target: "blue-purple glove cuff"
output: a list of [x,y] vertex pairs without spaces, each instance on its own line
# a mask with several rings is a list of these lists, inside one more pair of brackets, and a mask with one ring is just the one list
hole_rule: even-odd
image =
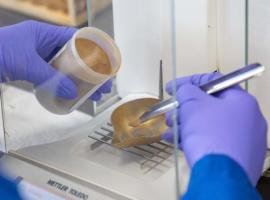
[[183,198],[183,200],[195,200],[199,199],[201,200],[218,199],[222,200],[228,199],[233,200],[246,199],[254,200],[261,199],[255,188],[253,187],[246,174],[239,164],[230,158],[226,156],[222,155],[207,155],[195,163],[195,165],[193,166],[190,180],[188,189],[186,193]]

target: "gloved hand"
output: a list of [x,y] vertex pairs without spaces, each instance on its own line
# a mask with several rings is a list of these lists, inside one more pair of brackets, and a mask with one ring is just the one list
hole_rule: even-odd
[[[235,160],[244,170],[253,184],[255,185],[261,173],[262,168],[267,148],[266,138],[267,124],[261,112],[258,104],[255,98],[244,90],[239,86],[235,86],[211,96],[200,90],[198,86],[219,76],[217,73],[197,75],[177,79],[177,92],[176,97],[180,105],[177,111],[178,114],[177,119],[178,123],[179,145],[183,151],[188,162],[191,167],[199,160],[203,157],[209,154],[223,154]],[[163,135],[163,139],[171,141],[173,137],[172,130],[168,128],[168,131]],[[172,82],[169,82],[166,89],[169,94],[172,95]],[[172,128],[172,121],[169,113],[167,116],[167,125]]]
[[[24,80],[32,83],[36,86],[42,84],[44,85],[45,89],[55,93],[56,96],[68,99],[74,99],[77,95],[77,89],[74,83],[68,77],[54,69],[54,68],[47,63],[53,56],[72,36],[77,29],[73,28],[60,26],[56,26],[34,21],[26,21],[18,24],[0,28],[0,81],[2,82],[20,80]],[[112,82],[108,81],[97,91],[89,98],[95,101],[101,100],[102,93],[109,93],[111,90]],[[47,84],[43,84],[47,81]]]

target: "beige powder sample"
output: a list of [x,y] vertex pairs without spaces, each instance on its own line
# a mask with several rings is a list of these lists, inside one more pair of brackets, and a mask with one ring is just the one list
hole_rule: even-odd
[[100,47],[94,42],[86,39],[85,39],[80,38],[75,40],[75,45],[80,57],[89,67],[96,72],[103,74],[107,74],[105,75],[111,74],[112,70],[111,64],[109,59],[107,55],[104,50]]

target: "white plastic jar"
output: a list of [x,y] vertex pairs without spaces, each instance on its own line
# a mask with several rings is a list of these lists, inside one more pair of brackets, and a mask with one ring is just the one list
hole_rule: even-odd
[[[108,80],[115,76],[120,67],[121,63],[121,56],[118,48],[113,39],[109,35],[102,31],[98,29],[91,27],[86,27],[78,30],[68,42],[63,47],[52,59],[49,63],[56,69],[65,74],[74,82],[77,87],[77,92],[78,94],[76,98],[70,100],[58,97],[57,97],[51,92],[42,89],[42,85],[35,88],[35,93],[38,100],[43,107],[52,112],[56,114],[67,114],[71,112],[76,109],[92,95],[98,88]],[[80,56],[76,48],[75,40],[80,38],[89,40],[97,44],[107,55],[111,65],[111,74],[105,74],[99,73],[95,71],[89,66],[88,66]],[[52,81],[56,77],[52,77]]]

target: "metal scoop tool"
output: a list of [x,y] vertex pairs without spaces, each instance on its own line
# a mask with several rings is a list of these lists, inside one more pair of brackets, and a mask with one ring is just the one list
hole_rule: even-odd
[[[253,63],[255,64],[251,64],[227,74],[200,86],[199,86],[201,90],[205,91],[208,94],[212,94],[218,92],[227,88],[245,81],[252,78],[260,75],[265,71],[265,67],[262,65],[258,63]],[[156,104],[149,108],[149,110],[143,114],[136,120],[130,122],[129,125],[135,127],[140,125],[140,124],[174,109],[178,107],[179,106],[179,102],[173,99],[167,99],[169,100],[162,101]]]

